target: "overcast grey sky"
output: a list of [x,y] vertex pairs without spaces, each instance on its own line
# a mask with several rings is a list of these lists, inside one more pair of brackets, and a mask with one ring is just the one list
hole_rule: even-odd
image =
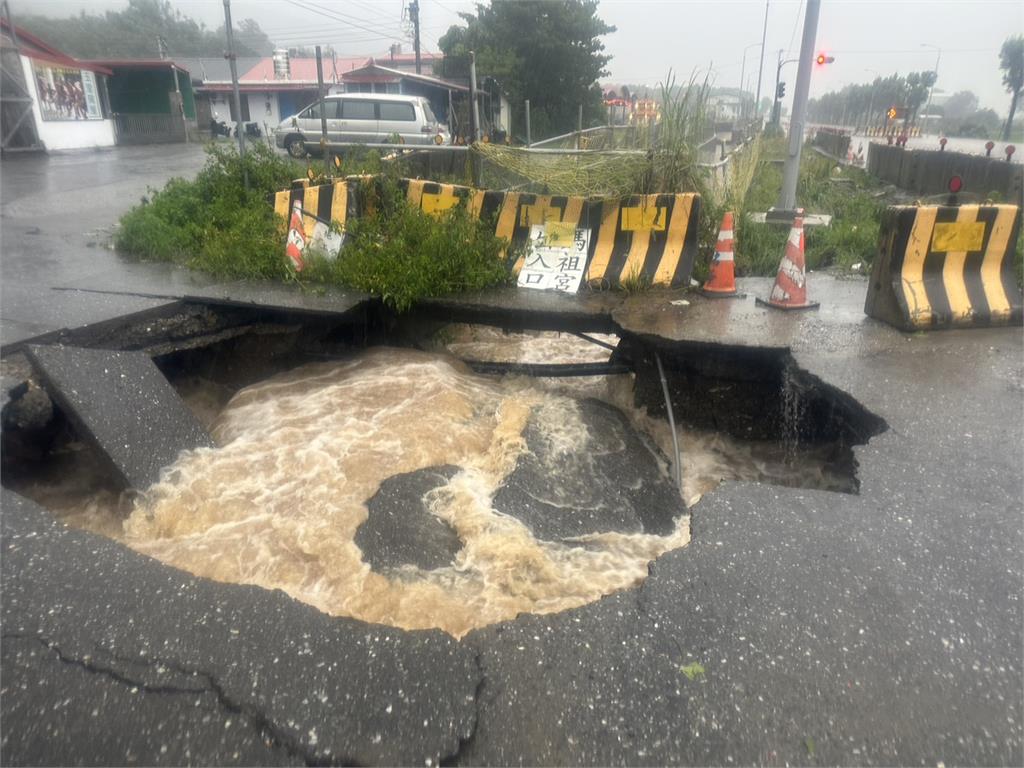
[[[1005,115],[1009,102],[998,70],[998,52],[1006,37],[1024,32],[1024,3],[1019,0],[822,0],[817,47],[835,56],[835,64],[815,69],[811,89],[812,97],[851,83],[869,81],[878,75],[933,69],[939,56],[937,88],[950,93],[968,88],[978,95],[982,105]],[[604,39],[611,55],[609,82],[657,85],[671,67],[684,77],[711,66],[716,85],[739,87],[744,50],[748,45],[745,78],[755,89],[765,1],[759,0],[601,0],[598,15],[618,29]],[[231,0],[233,18],[254,18],[276,43],[290,45],[332,44],[339,54],[383,53],[396,40],[411,48],[401,22],[403,0],[301,0],[307,11],[286,0]],[[778,49],[795,58],[799,51],[804,7],[803,0],[769,0],[768,26],[762,95],[773,89]],[[457,12],[472,10],[474,3],[463,0],[420,0],[424,47],[436,51],[438,39],[451,24],[458,22]],[[37,12],[55,16],[125,7],[127,0],[11,0],[12,13]],[[214,28],[223,21],[223,0],[172,0],[174,7]],[[795,81],[795,64],[785,66],[783,80]],[[323,15],[324,10],[345,20]]]

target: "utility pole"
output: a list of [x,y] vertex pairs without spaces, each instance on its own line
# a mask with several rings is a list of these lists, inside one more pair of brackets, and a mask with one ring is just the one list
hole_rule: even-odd
[[421,59],[420,36],[420,23],[419,4],[418,0],[412,0],[409,6],[409,15],[414,27],[414,42],[415,64],[415,70],[416,74],[421,74]]
[[[471,144],[479,142],[481,135],[480,119],[478,106],[475,55],[475,51],[470,51],[470,100]],[[479,187],[481,183],[481,170],[480,159],[475,151],[468,152],[472,182],[475,187]]]
[[329,175],[331,170],[329,153],[327,145],[328,138],[327,131],[326,105],[324,99],[324,86],[322,56],[322,49],[320,45],[316,45],[315,48],[319,103],[320,109],[321,133],[321,152],[324,158],[325,164],[325,174]]
[[769,0],[766,0],[765,12],[761,46],[761,50],[755,109],[755,116],[760,117],[760,104],[761,88],[765,49],[766,32],[767,28],[769,4]]
[[820,0],[807,0],[804,25],[794,97],[788,144],[788,152],[783,173],[783,181],[777,208],[787,212],[796,208],[796,190],[804,131],[804,124],[812,69],[814,62],[814,50],[820,7]]
[[481,129],[479,112],[477,82],[476,75],[475,52],[470,50],[470,87],[471,109],[471,117],[472,123],[471,127],[472,139],[474,143],[479,141],[481,137]]
[[233,88],[233,101],[237,118],[236,129],[239,147],[239,154],[242,161],[244,187],[248,188],[248,179],[247,168],[244,162],[245,156],[245,132],[242,117],[240,94],[236,58],[233,48],[233,38],[230,5],[230,0],[223,0],[225,16],[225,24],[227,44],[227,51],[225,55],[229,62]]

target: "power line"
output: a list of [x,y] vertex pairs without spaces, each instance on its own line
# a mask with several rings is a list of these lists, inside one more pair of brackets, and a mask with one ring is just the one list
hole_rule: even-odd
[[788,57],[792,49],[794,38],[795,40],[795,34],[801,18],[801,13],[803,4],[803,0],[800,0],[790,40],[787,46],[786,53],[787,57]]
[[371,4],[357,1],[359,0],[349,0],[349,3],[357,6],[369,11],[379,18],[386,19],[391,19],[392,15],[381,11]]
[[365,19],[356,20],[356,18],[327,9],[310,2],[301,2],[298,0],[285,0],[290,4],[301,9],[333,20],[342,22],[374,34],[378,34],[382,31],[380,27],[374,28],[358,23],[361,21],[370,21]]

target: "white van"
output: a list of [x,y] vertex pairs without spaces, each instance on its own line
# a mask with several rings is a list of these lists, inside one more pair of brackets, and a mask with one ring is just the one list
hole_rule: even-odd
[[321,102],[317,102],[281,122],[275,131],[277,147],[285,148],[293,157],[304,157],[306,153],[318,151],[322,134],[321,109],[326,117],[328,144],[351,143],[400,143],[414,145],[450,143],[448,133],[432,112],[429,102],[424,97],[392,94],[352,93],[328,96]]

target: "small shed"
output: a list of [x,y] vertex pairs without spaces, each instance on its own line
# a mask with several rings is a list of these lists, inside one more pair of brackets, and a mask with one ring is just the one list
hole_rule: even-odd
[[155,59],[151,60],[93,60],[88,63],[104,67],[112,73],[108,87],[110,103],[117,129],[118,144],[141,144],[186,141],[196,128],[196,107],[190,74],[184,67],[172,60]]

